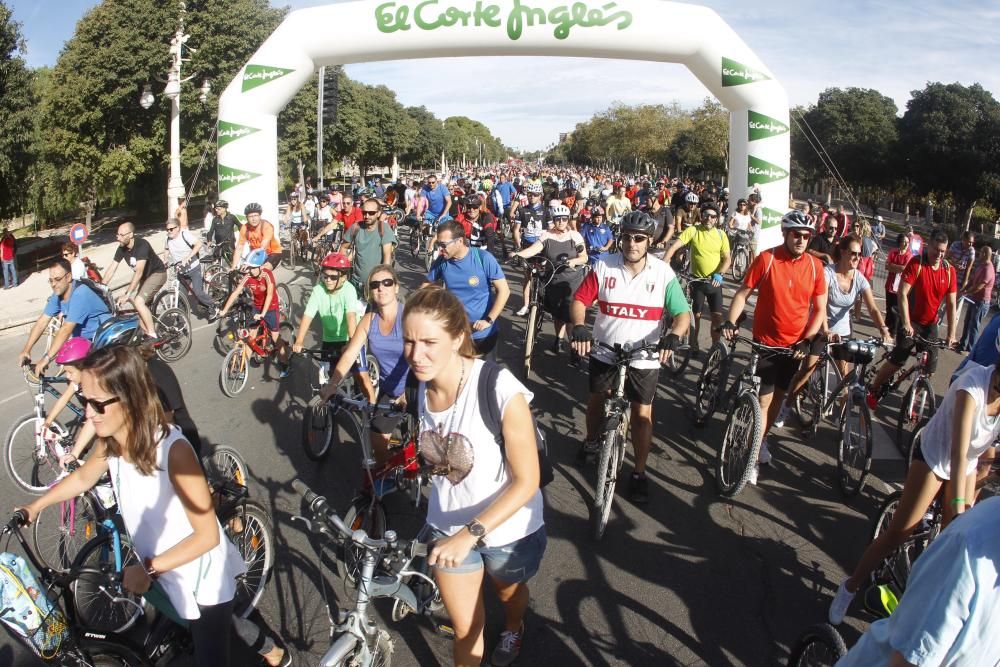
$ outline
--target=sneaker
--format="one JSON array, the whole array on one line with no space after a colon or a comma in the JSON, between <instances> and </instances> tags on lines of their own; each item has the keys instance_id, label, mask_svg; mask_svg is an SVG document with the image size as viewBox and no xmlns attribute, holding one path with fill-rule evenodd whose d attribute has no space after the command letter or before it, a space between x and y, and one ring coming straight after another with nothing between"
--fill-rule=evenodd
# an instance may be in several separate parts
<instances>
[{"instance_id":1,"label":"sneaker","mask_svg":"<svg viewBox=\"0 0 1000 667\"><path fill-rule=\"evenodd\" d=\"M213 322L219 319L220 315L220 312L218 308L214 308L208 315L208 321Z\"/></svg>"},{"instance_id":2,"label":"sneaker","mask_svg":"<svg viewBox=\"0 0 1000 667\"><path fill-rule=\"evenodd\" d=\"M281 362L276 362L276 366L278 370L278 378L281 379L288 377L290 370L289 365Z\"/></svg>"},{"instance_id":3,"label":"sneaker","mask_svg":"<svg viewBox=\"0 0 1000 667\"><path fill-rule=\"evenodd\" d=\"M770 465L773 457L769 450L767 438L762 441L757 462L760 465Z\"/></svg>"},{"instance_id":4,"label":"sneaker","mask_svg":"<svg viewBox=\"0 0 1000 667\"><path fill-rule=\"evenodd\" d=\"M580 445L577 452L576 457L578 463L584 463L593 458L600 449L600 442L597 440L584 440Z\"/></svg>"},{"instance_id":5,"label":"sneaker","mask_svg":"<svg viewBox=\"0 0 1000 667\"><path fill-rule=\"evenodd\" d=\"M494 667L506 667L512 664L517 658L521 648L524 632L524 625L522 621L521 626L517 632L506 630L501 634L500 639L491 656L490 661Z\"/></svg>"},{"instance_id":6,"label":"sneaker","mask_svg":"<svg viewBox=\"0 0 1000 667\"><path fill-rule=\"evenodd\" d=\"M520 317L523 317L527 315L529 309L527 305L524 305L520 310L516 311L516 315Z\"/></svg>"},{"instance_id":7,"label":"sneaker","mask_svg":"<svg viewBox=\"0 0 1000 667\"><path fill-rule=\"evenodd\" d=\"M749 485L757 485L759 473L759 465L755 464L749 475L748 480Z\"/></svg>"},{"instance_id":8,"label":"sneaker","mask_svg":"<svg viewBox=\"0 0 1000 667\"><path fill-rule=\"evenodd\" d=\"M644 476L636 476L634 473L630 478L627 494L630 501L636 504L644 504L648 502L648 479Z\"/></svg>"},{"instance_id":9,"label":"sneaker","mask_svg":"<svg viewBox=\"0 0 1000 667\"><path fill-rule=\"evenodd\" d=\"M839 586L836 594L831 604L828 615L828 619L831 625L837 626L842 622L851 603L855 595L846 588L847 578Z\"/></svg>"},{"instance_id":10,"label":"sneaker","mask_svg":"<svg viewBox=\"0 0 1000 667\"><path fill-rule=\"evenodd\" d=\"M790 411L790 406L787 402L783 402L780 410L778 415L773 424L773 427L782 429L789 415Z\"/></svg>"}]
</instances>

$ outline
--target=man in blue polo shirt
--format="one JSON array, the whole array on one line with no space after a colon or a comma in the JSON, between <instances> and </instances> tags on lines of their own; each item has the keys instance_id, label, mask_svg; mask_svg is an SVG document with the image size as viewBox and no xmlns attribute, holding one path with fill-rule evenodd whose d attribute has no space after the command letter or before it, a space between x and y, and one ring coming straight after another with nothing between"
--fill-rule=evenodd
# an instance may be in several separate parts
<instances>
[{"instance_id":1,"label":"man in blue polo shirt","mask_svg":"<svg viewBox=\"0 0 1000 667\"><path fill-rule=\"evenodd\" d=\"M500 184L496 185L496 190L500 195L502 199L503 213L505 217L509 216L510 209L512 200L517 194L516 188L508 180L506 174L501 173L499 177Z\"/></svg>"},{"instance_id":2,"label":"man in blue polo shirt","mask_svg":"<svg viewBox=\"0 0 1000 667\"><path fill-rule=\"evenodd\" d=\"M440 256L435 259L427 276L427 284L440 282L462 301L471 324L473 343L478 354L495 360L495 350L499 331L497 319L505 307L509 294L509 287L505 275L493 255L478 248L470 248L466 243L464 229L461 224L449 220L438 226L435 247L440 250Z\"/></svg>"},{"instance_id":3,"label":"man in blue polo shirt","mask_svg":"<svg viewBox=\"0 0 1000 667\"><path fill-rule=\"evenodd\" d=\"M45 331L51 319L57 316L63 315L63 323L51 342L50 349L52 358L69 337L82 337L92 340L100 324L112 316L103 298L87 286L72 279L72 269L70 263L62 257L53 263L49 270L49 283L53 290L41 314L32 328L27 341L19 356L19 363L29 362L32 348ZM41 374L47 366L51 358L48 351L36 365L36 373Z\"/></svg>"}]
</instances>

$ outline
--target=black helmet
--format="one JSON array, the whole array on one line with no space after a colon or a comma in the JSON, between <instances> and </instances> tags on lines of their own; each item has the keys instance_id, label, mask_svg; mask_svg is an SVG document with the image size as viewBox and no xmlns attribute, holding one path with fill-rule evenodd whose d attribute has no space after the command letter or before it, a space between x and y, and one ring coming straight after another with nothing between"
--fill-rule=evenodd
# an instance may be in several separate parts
<instances>
[{"instance_id":1,"label":"black helmet","mask_svg":"<svg viewBox=\"0 0 1000 667\"><path fill-rule=\"evenodd\" d=\"M620 223L622 232L638 232L651 236L655 233L656 225L655 220L646 213L642 211L631 211L622 218Z\"/></svg>"},{"instance_id":2,"label":"black helmet","mask_svg":"<svg viewBox=\"0 0 1000 667\"><path fill-rule=\"evenodd\" d=\"M476 193L472 193L467 195L463 198L462 202L465 206L473 208L478 208L482 206L482 198Z\"/></svg>"},{"instance_id":3,"label":"black helmet","mask_svg":"<svg viewBox=\"0 0 1000 667\"><path fill-rule=\"evenodd\" d=\"M262 213L262 206L258 203L252 202L247 204L244 211L245 216L251 213Z\"/></svg>"},{"instance_id":4,"label":"black helmet","mask_svg":"<svg viewBox=\"0 0 1000 667\"><path fill-rule=\"evenodd\" d=\"M704 203L700 208L701 215L705 215L709 211L715 213L717 218L719 215L719 211L717 207L714 203Z\"/></svg>"}]
</instances>

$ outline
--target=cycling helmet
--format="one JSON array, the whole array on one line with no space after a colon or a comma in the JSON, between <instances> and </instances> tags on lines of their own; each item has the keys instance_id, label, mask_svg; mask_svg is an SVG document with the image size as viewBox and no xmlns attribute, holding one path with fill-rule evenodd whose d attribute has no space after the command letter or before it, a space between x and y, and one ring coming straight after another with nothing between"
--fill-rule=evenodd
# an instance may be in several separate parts
<instances>
[{"instance_id":1,"label":"cycling helmet","mask_svg":"<svg viewBox=\"0 0 1000 667\"><path fill-rule=\"evenodd\" d=\"M813 227L808 218L800 210L792 210L785 214L781 220L781 226L782 232L798 229L805 229L813 232Z\"/></svg>"},{"instance_id":2,"label":"cycling helmet","mask_svg":"<svg viewBox=\"0 0 1000 667\"><path fill-rule=\"evenodd\" d=\"M243 261L243 265L252 268L258 268L263 266L267 259L267 254L266 250L262 248L259 248L249 253L249 254Z\"/></svg>"},{"instance_id":3,"label":"cycling helmet","mask_svg":"<svg viewBox=\"0 0 1000 667\"><path fill-rule=\"evenodd\" d=\"M91 349L100 349L117 344L128 344L136 335L139 328L139 319L137 315L130 315L113 317L100 324L94 336Z\"/></svg>"},{"instance_id":4,"label":"cycling helmet","mask_svg":"<svg viewBox=\"0 0 1000 667\"><path fill-rule=\"evenodd\" d=\"M703 216L707 211L714 212L718 218L719 214L719 211L715 204L710 203L706 203L701 206L700 211Z\"/></svg>"},{"instance_id":5,"label":"cycling helmet","mask_svg":"<svg viewBox=\"0 0 1000 667\"><path fill-rule=\"evenodd\" d=\"M80 361L89 354L92 347L90 341L82 337L72 337L63 344L55 358L55 362L62 365L75 363Z\"/></svg>"},{"instance_id":6,"label":"cycling helmet","mask_svg":"<svg viewBox=\"0 0 1000 667\"><path fill-rule=\"evenodd\" d=\"M727 187L722 189L722 194L727 197L728 197L729 193L729 188Z\"/></svg>"},{"instance_id":7,"label":"cycling helmet","mask_svg":"<svg viewBox=\"0 0 1000 667\"><path fill-rule=\"evenodd\" d=\"M543 194L543 189L541 185L536 183L531 183L526 186L525 190L529 194Z\"/></svg>"},{"instance_id":8,"label":"cycling helmet","mask_svg":"<svg viewBox=\"0 0 1000 667\"><path fill-rule=\"evenodd\" d=\"M599 215L603 217L606 216L604 209L600 206L594 206L591 211L591 216L593 217Z\"/></svg>"},{"instance_id":9,"label":"cycling helmet","mask_svg":"<svg viewBox=\"0 0 1000 667\"><path fill-rule=\"evenodd\" d=\"M621 231L639 232L651 236L654 234L656 227L656 221L646 213L642 211L632 211L627 214L620 220Z\"/></svg>"},{"instance_id":10,"label":"cycling helmet","mask_svg":"<svg viewBox=\"0 0 1000 667\"><path fill-rule=\"evenodd\" d=\"M331 252L324 257L320 268L329 268L343 270L351 269L351 262L344 254L337 252Z\"/></svg>"},{"instance_id":11,"label":"cycling helmet","mask_svg":"<svg viewBox=\"0 0 1000 667\"><path fill-rule=\"evenodd\" d=\"M561 217L570 218L570 213L569 208L561 204L551 206L550 213L553 218Z\"/></svg>"},{"instance_id":12,"label":"cycling helmet","mask_svg":"<svg viewBox=\"0 0 1000 667\"><path fill-rule=\"evenodd\" d=\"M693 192L689 192L685 197L686 203L698 204L700 200L698 195Z\"/></svg>"},{"instance_id":13,"label":"cycling helmet","mask_svg":"<svg viewBox=\"0 0 1000 667\"><path fill-rule=\"evenodd\" d=\"M229 207L229 203L225 200L219 200L215 203L214 207L219 208L228 209Z\"/></svg>"},{"instance_id":14,"label":"cycling helmet","mask_svg":"<svg viewBox=\"0 0 1000 667\"><path fill-rule=\"evenodd\" d=\"M462 203L467 207L473 208L477 209L481 207L483 202L481 196L475 193L472 193L467 195L463 198Z\"/></svg>"},{"instance_id":15,"label":"cycling helmet","mask_svg":"<svg viewBox=\"0 0 1000 667\"><path fill-rule=\"evenodd\" d=\"M262 206L258 203L252 202L247 204L244 211L245 216L251 213L262 213Z\"/></svg>"}]
</instances>

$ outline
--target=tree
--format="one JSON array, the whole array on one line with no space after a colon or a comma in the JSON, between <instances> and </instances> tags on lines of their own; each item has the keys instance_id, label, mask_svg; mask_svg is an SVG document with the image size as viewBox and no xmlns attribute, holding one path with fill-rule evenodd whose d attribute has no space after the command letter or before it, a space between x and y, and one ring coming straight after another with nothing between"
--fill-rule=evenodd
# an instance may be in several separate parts
<instances>
[{"instance_id":1,"label":"tree","mask_svg":"<svg viewBox=\"0 0 1000 667\"><path fill-rule=\"evenodd\" d=\"M418 130L417 122L408 114L396 99L395 94L385 86L371 86L350 80L345 74L340 80L340 100L337 123L328 130L324 128L327 146L331 146L336 154L354 159L359 165L364 176L371 166L385 166L391 164L394 155L400 155L415 142Z\"/></svg>"},{"instance_id":2,"label":"tree","mask_svg":"<svg viewBox=\"0 0 1000 667\"><path fill-rule=\"evenodd\" d=\"M13 20L11 11L4 2L0 0L0 219L24 213L28 200L28 193L24 186L31 164L31 145L33 130L33 114L34 98L33 77L22 56L25 47L18 23Z\"/></svg>"},{"instance_id":3,"label":"tree","mask_svg":"<svg viewBox=\"0 0 1000 667\"><path fill-rule=\"evenodd\" d=\"M726 172L728 163L729 114L719 103L707 97L700 106L691 113L691 126L680 130L670 148L669 154L673 162L687 171L707 175L721 174Z\"/></svg>"},{"instance_id":4,"label":"tree","mask_svg":"<svg viewBox=\"0 0 1000 667\"><path fill-rule=\"evenodd\" d=\"M284 181L285 189L290 189L299 178L298 171L300 163L311 171L315 161L317 150L316 128L317 114L318 77L312 77L279 114L277 126L279 182ZM328 171L324 163L324 175Z\"/></svg>"},{"instance_id":5,"label":"tree","mask_svg":"<svg viewBox=\"0 0 1000 667\"><path fill-rule=\"evenodd\" d=\"M400 157L404 163L415 166L432 167L437 164L445 147L446 134L442 120L438 119L435 115L424 107L408 107L404 110L417 125L417 133L414 140Z\"/></svg>"}]
</instances>

